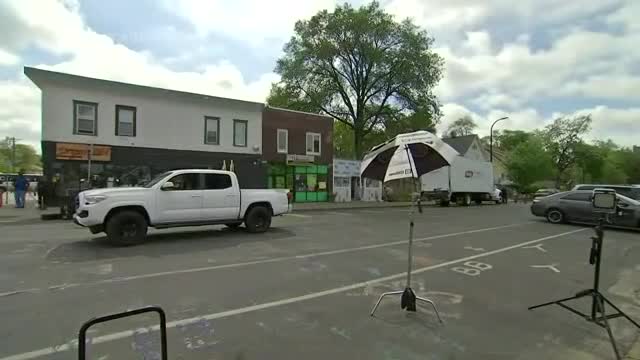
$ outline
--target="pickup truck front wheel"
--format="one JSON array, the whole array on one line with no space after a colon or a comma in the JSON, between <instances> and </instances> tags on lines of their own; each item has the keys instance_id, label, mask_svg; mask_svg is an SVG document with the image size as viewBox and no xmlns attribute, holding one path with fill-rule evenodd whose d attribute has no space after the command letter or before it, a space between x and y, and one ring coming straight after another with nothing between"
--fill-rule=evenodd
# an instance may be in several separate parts
<instances>
[{"instance_id":1,"label":"pickup truck front wheel","mask_svg":"<svg viewBox=\"0 0 640 360\"><path fill-rule=\"evenodd\" d=\"M246 216L245 225L248 231L254 233L266 232L269 228L271 223L271 213L269 209L263 206L256 206L251 208Z\"/></svg>"},{"instance_id":2,"label":"pickup truck front wheel","mask_svg":"<svg viewBox=\"0 0 640 360\"><path fill-rule=\"evenodd\" d=\"M148 226L146 220L143 215L135 211L121 211L110 217L106 225L106 233L109 240L113 243L118 245L127 246L138 244L143 242L146 236Z\"/></svg>"}]
</instances>

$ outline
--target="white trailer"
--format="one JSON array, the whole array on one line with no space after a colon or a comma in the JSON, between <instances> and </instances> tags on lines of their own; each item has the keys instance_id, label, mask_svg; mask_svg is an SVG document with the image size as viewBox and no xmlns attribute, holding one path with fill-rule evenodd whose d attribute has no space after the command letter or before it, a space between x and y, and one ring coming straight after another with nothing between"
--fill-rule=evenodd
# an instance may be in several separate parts
<instances>
[{"instance_id":1,"label":"white trailer","mask_svg":"<svg viewBox=\"0 0 640 360\"><path fill-rule=\"evenodd\" d=\"M494 182L493 167L491 163L483 161L473 160L460 156L458 156L450 166L444 167L426 174L421 177L421 182L422 198L429 200L434 200L439 202L441 206L448 206L450 202L455 202L462 205L467 206L473 201L479 204L485 201L493 201L500 204L500 200L494 194L495 189Z\"/></svg>"}]
</instances>

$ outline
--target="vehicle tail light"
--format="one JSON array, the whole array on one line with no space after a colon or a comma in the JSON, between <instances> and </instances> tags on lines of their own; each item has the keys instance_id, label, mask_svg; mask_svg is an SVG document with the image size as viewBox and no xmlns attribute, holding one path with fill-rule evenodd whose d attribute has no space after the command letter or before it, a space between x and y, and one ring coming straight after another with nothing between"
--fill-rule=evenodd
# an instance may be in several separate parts
<instances>
[{"instance_id":1,"label":"vehicle tail light","mask_svg":"<svg viewBox=\"0 0 640 360\"><path fill-rule=\"evenodd\" d=\"M291 203L292 201L293 196L292 192L288 192L287 195L288 202Z\"/></svg>"}]
</instances>

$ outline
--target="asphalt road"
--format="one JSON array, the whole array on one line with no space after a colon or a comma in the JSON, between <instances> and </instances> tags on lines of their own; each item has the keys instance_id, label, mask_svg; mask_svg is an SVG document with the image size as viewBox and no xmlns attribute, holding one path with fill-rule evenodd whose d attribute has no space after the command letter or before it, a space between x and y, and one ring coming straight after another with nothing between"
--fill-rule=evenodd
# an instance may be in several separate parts
<instances>
[{"instance_id":1,"label":"asphalt road","mask_svg":"<svg viewBox=\"0 0 640 360\"><path fill-rule=\"evenodd\" d=\"M401 311L398 297L386 297L373 318L368 314L382 292L404 289L409 211L403 208L306 212L275 219L272 230L262 235L213 227L151 231L149 243L129 248L111 247L102 238L66 222L43 222L0 226L0 360L76 358L77 332L83 322L92 317L148 305L159 305L167 312L170 359L547 359L614 359L606 331L556 306L527 311L530 305L572 295L591 286L593 268L587 262L592 232L588 227L549 224L531 216L526 205L492 206L429 208L416 216L413 287L417 295L433 299L444 322L440 324L428 304L419 304L418 314ZM640 321L640 232L610 230L606 232L601 290L630 315ZM97 326L90 331L89 359L156 359L159 341L155 317L144 315ZM622 318L610 320L621 351L625 352L640 333ZM576 305L587 311L589 303L577 301Z\"/></svg>"}]
</instances>

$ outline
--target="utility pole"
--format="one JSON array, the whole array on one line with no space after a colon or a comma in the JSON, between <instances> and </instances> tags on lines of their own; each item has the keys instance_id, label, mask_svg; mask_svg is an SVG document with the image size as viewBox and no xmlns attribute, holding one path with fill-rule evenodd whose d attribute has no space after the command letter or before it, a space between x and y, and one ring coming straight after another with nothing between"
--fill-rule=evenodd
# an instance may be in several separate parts
<instances>
[{"instance_id":1,"label":"utility pole","mask_svg":"<svg viewBox=\"0 0 640 360\"><path fill-rule=\"evenodd\" d=\"M14 173L16 172L16 141L19 140L14 137L7 137L6 136L5 141L10 148L11 150L11 172Z\"/></svg>"}]
</instances>

